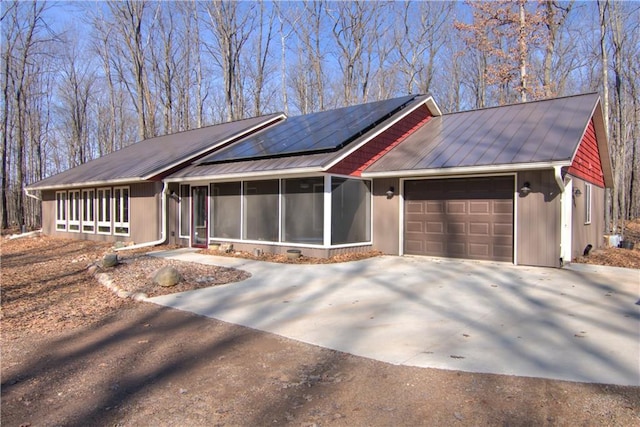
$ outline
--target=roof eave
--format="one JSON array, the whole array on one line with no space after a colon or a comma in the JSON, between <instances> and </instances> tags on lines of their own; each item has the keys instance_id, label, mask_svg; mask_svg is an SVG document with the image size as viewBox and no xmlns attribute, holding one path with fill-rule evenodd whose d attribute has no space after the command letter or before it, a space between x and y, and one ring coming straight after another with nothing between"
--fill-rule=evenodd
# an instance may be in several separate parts
<instances>
[{"instance_id":1,"label":"roof eave","mask_svg":"<svg viewBox=\"0 0 640 427\"><path fill-rule=\"evenodd\" d=\"M25 188L29 190L59 190L81 188L90 187L109 186L125 184L133 184L143 182L148 182L149 180L139 177L132 177L128 178L124 178L111 180L102 180L81 182L41 186L33 185L26 186Z\"/></svg>"},{"instance_id":2,"label":"roof eave","mask_svg":"<svg viewBox=\"0 0 640 427\"><path fill-rule=\"evenodd\" d=\"M194 176L168 178L163 181L170 183L182 183L206 181L221 181L255 179L269 177L278 177L294 175L302 175L315 174L324 172L323 168L319 166L316 167L270 170L250 172L243 172Z\"/></svg>"},{"instance_id":3,"label":"roof eave","mask_svg":"<svg viewBox=\"0 0 640 427\"><path fill-rule=\"evenodd\" d=\"M373 172L369 172L363 171L362 178L388 178L397 177L401 178L408 177L433 176L465 175L470 174L486 174L525 171L531 170L552 169L556 167L565 167L571 164L570 160L557 161L528 163L495 165L469 166L442 168L404 170Z\"/></svg>"}]
</instances>

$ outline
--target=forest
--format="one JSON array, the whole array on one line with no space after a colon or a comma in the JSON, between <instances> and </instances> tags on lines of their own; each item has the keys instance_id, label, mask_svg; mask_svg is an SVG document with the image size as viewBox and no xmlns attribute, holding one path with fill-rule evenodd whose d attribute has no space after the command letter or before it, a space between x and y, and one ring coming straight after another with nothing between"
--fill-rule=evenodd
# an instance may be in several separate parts
<instances>
[{"instance_id":1,"label":"forest","mask_svg":"<svg viewBox=\"0 0 640 427\"><path fill-rule=\"evenodd\" d=\"M430 93L445 113L596 91L601 95L615 182L608 196L606 216L615 231L628 219L640 217L640 95L640 3L615 1L499 0L490 2L400 1L297 2L249 1L127 1L95 2L4 1L0 4L2 113L2 227L39 227L40 207L37 199L22 190L27 185L149 137L280 111L295 115L415 93Z\"/></svg>"}]
</instances>

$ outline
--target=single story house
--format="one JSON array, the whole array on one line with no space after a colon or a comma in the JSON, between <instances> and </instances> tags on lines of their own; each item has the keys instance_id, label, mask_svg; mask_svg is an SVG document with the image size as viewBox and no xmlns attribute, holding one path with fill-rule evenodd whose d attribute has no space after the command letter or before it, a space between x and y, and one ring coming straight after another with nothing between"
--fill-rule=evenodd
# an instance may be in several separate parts
<instances>
[{"instance_id":1,"label":"single story house","mask_svg":"<svg viewBox=\"0 0 640 427\"><path fill-rule=\"evenodd\" d=\"M294 117L272 114L148 139L28 186L26 192L41 191L44 234L85 239L153 244L168 243L204 248L213 243L231 243L236 250L282 252L295 247L307 255L324 257L346 252L376 249L392 255L420 255L502 261L516 264L557 267L580 255L588 244L598 248L604 241L604 188L612 186L612 173L599 96L595 93L442 115L431 95L413 95Z\"/></svg>"}]
</instances>

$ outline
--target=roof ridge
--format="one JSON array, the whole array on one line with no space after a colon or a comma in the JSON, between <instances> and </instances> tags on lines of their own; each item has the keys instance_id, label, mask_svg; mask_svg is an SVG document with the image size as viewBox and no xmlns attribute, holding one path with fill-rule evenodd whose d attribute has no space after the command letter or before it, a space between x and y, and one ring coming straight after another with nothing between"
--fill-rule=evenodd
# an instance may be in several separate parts
<instances>
[{"instance_id":1,"label":"roof ridge","mask_svg":"<svg viewBox=\"0 0 640 427\"><path fill-rule=\"evenodd\" d=\"M459 111L444 113L443 116L473 112L481 111L500 108L511 107L515 106L526 105L543 102L548 102L552 101L565 99L578 97L592 95L596 95L600 96L598 92L586 92L588 93L583 93L550 98L540 99L533 100L524 102L516 102L508 104L492 106Z\"/></svg>"}]
</instances>

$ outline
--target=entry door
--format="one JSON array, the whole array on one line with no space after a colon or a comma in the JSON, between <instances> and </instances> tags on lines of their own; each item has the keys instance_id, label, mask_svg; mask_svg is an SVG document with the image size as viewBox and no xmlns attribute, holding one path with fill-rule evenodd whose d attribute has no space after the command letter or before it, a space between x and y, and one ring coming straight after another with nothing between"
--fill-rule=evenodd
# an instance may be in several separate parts
<instances>
[{"instance_id":1,"label":"entry door","mask_svg":"<svg viewBox=\"0 0 640 427\"><path fill-rule=\"evenodd\" d=\"M191 231L192 229L191 243L193 247L206 248L208 244L208 226L207 222L208 218L208 186L197 186L191 188L192 192L192 224Z\"/></svg>"}]
</instances>

